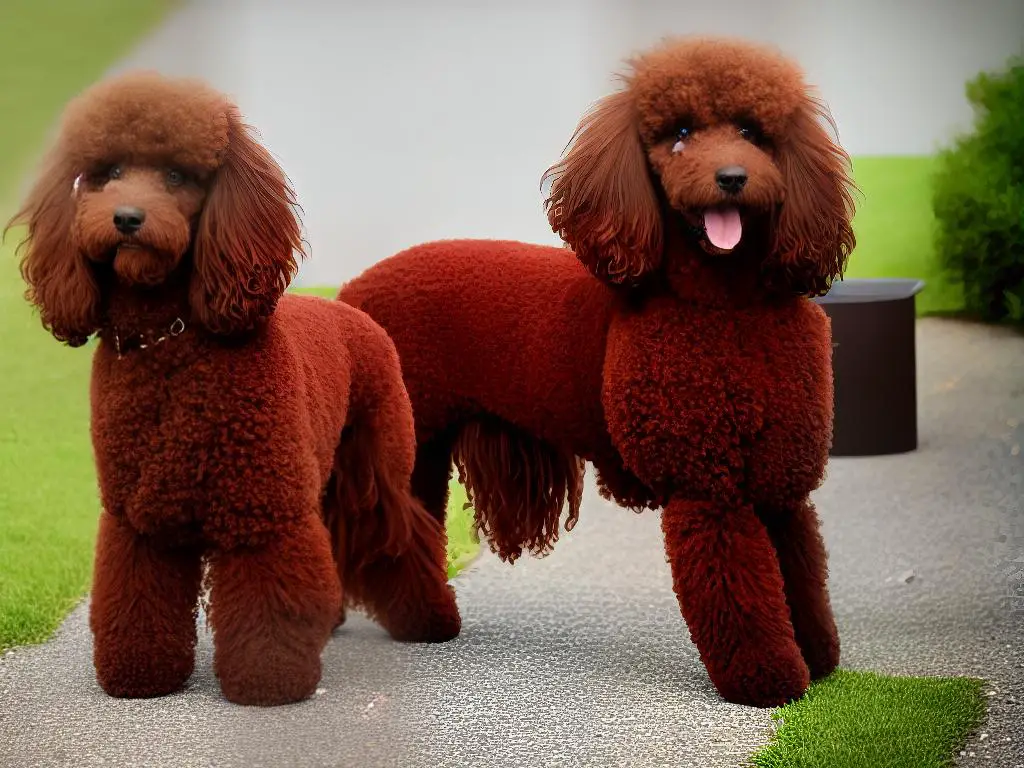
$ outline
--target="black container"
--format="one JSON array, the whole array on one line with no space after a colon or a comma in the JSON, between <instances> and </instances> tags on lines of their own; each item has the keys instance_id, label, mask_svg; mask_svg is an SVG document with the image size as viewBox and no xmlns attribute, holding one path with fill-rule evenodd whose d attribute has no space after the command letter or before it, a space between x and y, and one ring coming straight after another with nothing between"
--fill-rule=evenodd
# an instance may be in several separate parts
<instances>
[{"instance_id":1,"label":"black container","mask_svg":"<svg viewBox=\"0 0 1024 768\"><path fill-rule=\"evenodd\" d=\"M827 295L816 299L831 319L833 342L833 362L835 393L834 408L835 414L831 456L875 456L913 451L918 447L915 327L915 295L925 287L923 281L908 279L849 279L835 283Z\"/></svg>"}]
</instances>

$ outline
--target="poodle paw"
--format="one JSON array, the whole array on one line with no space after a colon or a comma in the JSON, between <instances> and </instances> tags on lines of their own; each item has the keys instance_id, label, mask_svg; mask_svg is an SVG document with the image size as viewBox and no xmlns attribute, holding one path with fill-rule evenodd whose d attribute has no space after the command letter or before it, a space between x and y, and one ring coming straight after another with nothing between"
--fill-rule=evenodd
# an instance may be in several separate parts
<instances>
[{"instance_id":1,"label":"poodle paw","mask_svg":"<svg viewBox=\"0 0 1024 768\"><path fill-rule=\"evenodd\" d=\"M95 656L96 681L108 695L118 698L153 698L175 693L184 687L193 672L193 657L175 660L163 657L123 652L118 655Z\"/></svg>"},{"instance_id":2,"label":"poodle paw","mask_svg":"<svg viewBox=\"0 0 1024 768\"><path fill-rule=\"evenodd\" d=\"M808 643L802 644L801 649L805 660L810 671L811 680L816 680L826 677L834 671L838 666L840 658L840 645L837 637L830 636L824 638L812 645Z\"/></svg>"},{"instance_id":3,"label":"poodle paw","mask_svg":"<svg viewBox=\"0 0 1024 768\"><path fill-rule=\"evenodd\" d=\"M800 698L807 690L812 676L796 644L792 642L791 647L781 649L773 653L759 647L755 649L738 651L726 668L711 673L712 680L721 695L729 702L757 707L777 707Z\"/></svg>"},{"instance_id":4,"label":"poodle paw","mask_svg":"<svg viewBox=\"0 0 1024 768\"><path fill-rule=\"evenodd\" d=\"M421 612L415 616L401 616L398 621L387 622L386 627L393 639L403 642L438 643L448 641L457 637L461 629L461 619L455 599L454 591L446 585L444 598L429 606L429 609Z\"/></svg>"},{"instance_id":5,"label":"poodle paw","mask_svg":"<svg viewBox=\"0 0 1024 768\"><path fill-rule=\"evenodd\" d=\"M298 702L313 696L321 677L321 667L318 659L315 665L283 665L267 660L247 670L242 670L228 674L219 674L222 693L227 700L235 704L251 706L276 706Z\"/></svg>"}]
</instances>

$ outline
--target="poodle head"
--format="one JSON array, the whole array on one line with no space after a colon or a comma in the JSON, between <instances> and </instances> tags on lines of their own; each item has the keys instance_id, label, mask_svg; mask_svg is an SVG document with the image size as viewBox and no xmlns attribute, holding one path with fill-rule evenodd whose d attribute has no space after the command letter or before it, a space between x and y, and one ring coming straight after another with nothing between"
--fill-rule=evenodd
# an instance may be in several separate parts
<instances>
[{"instance_id":1,"label":"poodle head","mask_svg":"<svg viewBox=\"0 0 1024 768\"><path fill-rule=\"evenodd\" d=\"M97 84L71 102L64 113L58 139L38 180L11 224L28 224L20 268L28 286L27 297L39 308L44 325L59 339L77 347L103 325L105 293L115 282L142 290L156 289L177 274L186 285L191 318L214 333L227 334L251 328L270 314L295 272L302 244L294 197L285 174L242 121L237 109L225 96L197 81L169 79L153 73L131 73Z\"/></svg>"},{"instance_id":2,"label":"poodle head","mask_svg":"<svg viewBox=\"0 0 1024 768\"><path fill-rule=\"evenodd\" d=\"M729 39L670 40L632 61L624 89L605 98L583 119L563 160L545 172L551 186L545 204L552 227L595 275L613 283L634 283L657 271L668 256L676 256L680 249L665 249L666 231L683 232L692 245L681 258L724 259L755 255L766 286L803 295L821 295L842 272L856 241L851 226L854 206L848 156L833 139L834 126L825 106L809 94L798 66L766 47Z\"/></svg>"}]
</instances>

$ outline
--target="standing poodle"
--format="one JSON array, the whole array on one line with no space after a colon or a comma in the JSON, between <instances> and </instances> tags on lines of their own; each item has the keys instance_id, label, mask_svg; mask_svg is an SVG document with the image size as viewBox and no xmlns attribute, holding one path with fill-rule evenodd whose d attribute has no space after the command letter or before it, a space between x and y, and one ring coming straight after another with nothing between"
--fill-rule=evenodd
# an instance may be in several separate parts
<instances>
[{"instance_id":1,"label":"standing poodle","mask_svg":"<svg viewBox=\"0 0 1024 768\"><path fill-rule=\"evenodd\" d=\"M444 530L409 494L415 452L413 416L393 343L366 314L335 301L282 295L295 271L301 235L288 180L224 96L199 83L139 73L98 84L70 104L48 165L13 222L29 225L21 269L44 325L57 339L77 347L97 333L91 384L93 442L102 500L90 616L98 681L114 697L156 697L182 688L193 670L199 591L209 587L208 619L214 634L216 671L225 696L236 703L267 705L296 701L312 694L320 677L320 653L343 616L343 601L363 607L400 641L445 641L457 635L461 623L446 576Z\"/></svg>"},{"instance_id":2,"label":"standing poodle","mask_svg":"<svg viewBox=\"0 0 1024 768\"><path fill-rule=\"evenodd\" d=\"M806 297L825 292L854 247L852 186L846 153L829 138L826 107L809 96L798 67L771 50L736 40L670 40L635 60L624 89L605 98L584 118L564 159L545 174L551 187L545 204L552 227L573 250L497 241L449 241L416 246L377 265L342 289L340 298L369 312L395 340L413 405L419 444L412 489L441 520L453 456L475 505L478 526L501 556L512 561L526 549L543 554L556 541L562 508L568 500L568 530L578 517L584 460L594 463L602 492L627 508L662 508L662 527L679 605L713 683L729 702L780 706L836 667L840 649L826 587L826 554L809 496L822 480L832 434L831 332L824 313Z\"/></svg>"}]
</instances>

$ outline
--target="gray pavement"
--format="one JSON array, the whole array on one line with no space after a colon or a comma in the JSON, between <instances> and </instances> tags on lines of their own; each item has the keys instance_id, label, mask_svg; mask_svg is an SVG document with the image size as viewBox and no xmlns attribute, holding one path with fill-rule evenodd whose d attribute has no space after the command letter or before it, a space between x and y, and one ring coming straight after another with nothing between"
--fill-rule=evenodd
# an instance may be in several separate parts
<instances>
[{"instance_id":1,"label":"gray pavement","mask_svg":"<svg viewBox=\"0 0 1024 768\"><path fill-rule=\"evenodd\" d=\"M676 607L662 551L656 512L638 516L612 507L589 490L580 523L545 560L527 559L510 568L487 553L455 580L465 625L460 639L441 646L399 646L358 616L351 619L325 650L322 692L309 702L277 709L246 709L224 702L210 670L210 636L203 630L196 673L185 692L157 700L125 701L106 697L93 680L86 605L75 610L50 644L16 651L0 661L0 766L402 766L739 766L772 735L769 712L722 703L710 685ZM1024 336L941 319L918 324L921 448L906 456L832 461L827 482L817 495L831 558L831 587L843 644L843 666L895 674L979 676L989 680L990 716L957 763L1024 767L1024 612L1010 612L1011 559L1024 553ZM911 569L915 576L908 584L898 577Z\"/></svg>"}]
</instances>

